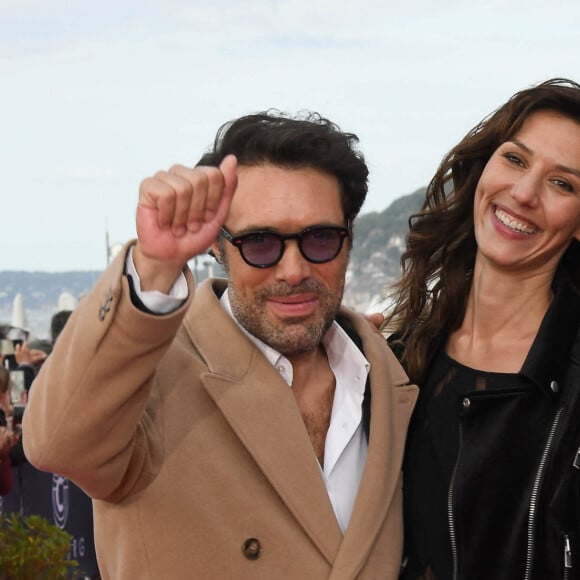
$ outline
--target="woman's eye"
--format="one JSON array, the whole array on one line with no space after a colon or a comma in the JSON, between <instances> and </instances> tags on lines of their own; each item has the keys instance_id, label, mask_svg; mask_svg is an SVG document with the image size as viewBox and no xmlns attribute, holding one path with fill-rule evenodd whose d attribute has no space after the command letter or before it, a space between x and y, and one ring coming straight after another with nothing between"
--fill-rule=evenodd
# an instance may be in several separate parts
<instances>
[{"instance_id":1,"label":"woman's eye","mask_svg":"<svg viewBox=\"0 0 580 580\"><path fill-rule=\"evenodd\" d=\"M572 193L575 191L573 186L572 185L572 184L565 180L559 179L554 179L552 182L559 188L567 192Z\"/></svg>"},{"instance_id":2,"label":"woman's eye","mask_svg":"<svg viewBox=\"0 0 580 580\"><path fill-rule=\"evenodd\" d=\"M512 153L507 153L503 156L511 163L520 166L524 166L523 160L518 156Z\"/></svg>"}]
</instances>

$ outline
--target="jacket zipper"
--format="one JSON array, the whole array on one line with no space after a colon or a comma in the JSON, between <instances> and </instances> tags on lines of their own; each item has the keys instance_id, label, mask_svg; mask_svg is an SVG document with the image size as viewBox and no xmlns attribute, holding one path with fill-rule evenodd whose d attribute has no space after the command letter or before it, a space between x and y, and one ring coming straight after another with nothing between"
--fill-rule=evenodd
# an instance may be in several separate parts
<instances>
[{"instance_id":1,"label":"jacket zipper","mask_svg":"<svg viewBox=\"0 0 580 580\"><path fill-rule=\"evenodd\" d=\"M570 571L572 568L572 555L570 542L569 538L566 534L564 537L564 580L567 580L569 577Z\"/></svg>"},{"instance_id":2,"label":"jacket zipper","mask_svg":"<svg viewBox=\"0 0 580 580\"><path fill-rule=\"evenodd\" d=\"M568 535L564 535L564 580L568 580L570 576L570 571L573 567L573 563L572 552L570 542ZM580 470L580 446L577 450L576 455L572 464L575 469Z\"/></svg>"},{"instance_id":3,"label":"jacket zipper","mask_svg":"<svg viewBox=\"0 0 580 580\"><path fill-rule=\"evenodd\" d=\"M527 554L524 580L531 580L532 569L535 545L536 511L540 486L542 481L546 463L560 419L564 409L565 408L561 407L554 418L548 437L538 468L535 479L531 496L527 530Z\"/></svg>"},{"instance_id":4,"label":"jacket zipper","mask_svg":"<svg viewBox=\"0 0 580 580\"><path fill-rule=\"evenodd\" d=\"M459 448L455 465L453 471L448 492L448 521L450 541L452 558L453 570L452 580L458 580L458 558L457 543L455 531L453 508L454 492L454 481L461 451L462 439L462 427L460 423L459 428Z\"/></svg>"}]
</instances>

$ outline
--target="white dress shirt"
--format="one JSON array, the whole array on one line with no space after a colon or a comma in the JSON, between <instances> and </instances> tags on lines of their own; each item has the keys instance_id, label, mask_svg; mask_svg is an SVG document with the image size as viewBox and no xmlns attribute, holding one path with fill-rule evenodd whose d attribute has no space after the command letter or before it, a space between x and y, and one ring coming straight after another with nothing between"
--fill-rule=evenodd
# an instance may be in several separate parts
<instances>
[{"instance_id":1,"label":"white dress shirt","mask_svg":"<svg viewBox=\"0 0 580 580\"><path fill-rule=\"evenodd\" d=\"M349 523L366 460L368 446L362 423L362 403L370 365L365 357L341 327L335 321L322 340L331 369L335 376L335 390L330 423L325 442L324 466L320 466L314 453L313 458L319 466L340 529L345 532ZM146 307L152 311L160 314L169 312L180 306L187 296L187 284L182 274L168 294L141 290L138 276L129 251L126 262L126 273L132 276L135 291ZM285 382L292 387L293 369L289 360L274 349L251 334L238 323L240 328L278 371ZM237 322L232 313L227 289L219 300L227 313Z\"/></svg>"}]
</instances>

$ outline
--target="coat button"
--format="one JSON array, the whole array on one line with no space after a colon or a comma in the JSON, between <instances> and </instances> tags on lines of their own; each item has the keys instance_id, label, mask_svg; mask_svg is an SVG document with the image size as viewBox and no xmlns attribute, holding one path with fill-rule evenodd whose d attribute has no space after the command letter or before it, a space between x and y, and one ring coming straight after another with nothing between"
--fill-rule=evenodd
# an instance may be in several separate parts
<instances>
[{"instance_id":1,"label":"coat button","mask_svg":"<svg viewBox=\"0 0 580 580\"><path fill-rule=\"evenodd\" d=\"M557 393L559 390L559 385L557 381L551 381L550 386L550 390L551 388L552 392Z\"/></svg>"},{"instance_id":2,"label":"coat button","mask_svg":"<svg viewBox=\"0 0 580 580\"><path fill-rule=\"evenodd\" d=\"M255 560L259 558L261 554L261 546L259 540L255 538L249 538L243 543L242 550L245 557L250 560Z\"/></svg>"},{"instance_id":3,"label":"coat button","mask_svg":"<svg viewBox=\"0 0 580 580\"><path fill-rule=\"evenodd\" d=\"M471 404L471 403L470 399L466 397L466 398L463 399L462 404L464 408L469 408Z\"/></svg>"}]
</instances>

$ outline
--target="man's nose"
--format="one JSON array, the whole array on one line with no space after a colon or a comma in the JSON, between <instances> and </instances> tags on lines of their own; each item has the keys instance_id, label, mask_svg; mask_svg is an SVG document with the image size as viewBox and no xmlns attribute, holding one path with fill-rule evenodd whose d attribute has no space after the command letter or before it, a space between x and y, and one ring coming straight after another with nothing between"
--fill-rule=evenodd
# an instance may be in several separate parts
<instances>
[{"instance_id":1,"label":"man's nose","mask_svg":"<svg viewBox=\"0 0 580 580\"><path fill-rule=\"evenodd\" d=\"M296 285L300 283L311 275L311 264L302 254L299 249L297 240L285 240L285 250L281 259L275 267L276 269L275 275L277 279L282 280L291 285Z\"/></svg>"}]
</instances>

